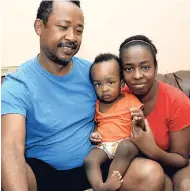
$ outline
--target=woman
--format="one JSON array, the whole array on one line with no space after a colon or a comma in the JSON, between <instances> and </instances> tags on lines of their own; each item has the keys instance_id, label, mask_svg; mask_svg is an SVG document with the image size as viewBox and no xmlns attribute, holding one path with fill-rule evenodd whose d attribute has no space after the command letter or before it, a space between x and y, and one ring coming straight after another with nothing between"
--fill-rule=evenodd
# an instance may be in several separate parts
<instances>
[{"instance_id":1,"label":"woman","mask_svg":"<svg viewBox=\"0 0 190 191\"><path fill-rule=\"evenodd\" d=\"M133 36L125 40L120 46L120 58L122 61L124 78L128 87L139 99L144 105L143 112L148 122L146 122L146 131L143 131L134 124L132 134L132 138L137 147L140 149L144 157L142 158L136 158L131 164L124 178L124 183L123 187L127 186L129 190L135 189L139 190L135 186L133 186L129 179L134 177L138 174L137 169L142 166L143 162L145 171L149 169L149 164L153 165L151 162L156 161L153 166L159 165L161 169L157 168L155 174L160 173L159 185L155 190L159 191L163 190L167 191L171 190L178 191L186 191L190 190L190 176L189 153L190 127L190 100L183 92L167 84L158 81L154 78L157 74L157 58L156 60L157 49L147 37L140 35ZM144 189L151 190L151 184L144 185L140 183L138 184ZM150 177L155 175L150 173ZM164 176L166 180L162 180ZM165 176L163 175L165 171Z\"/></svg>"}]
</instances>

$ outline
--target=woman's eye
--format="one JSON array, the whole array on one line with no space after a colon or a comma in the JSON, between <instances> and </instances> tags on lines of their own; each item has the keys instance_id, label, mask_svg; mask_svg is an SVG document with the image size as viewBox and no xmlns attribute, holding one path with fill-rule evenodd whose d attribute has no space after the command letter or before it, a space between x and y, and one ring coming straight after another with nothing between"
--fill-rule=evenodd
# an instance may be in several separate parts
<instances>
[{"instance_id":1,"label":"woman's eye","mask_svg":"<svg viewBox=\"0 0 190 191\"><path fill-rule=\"evenodd\" d=\"M151 67L149 66L142 66L143 71L144 70L147 70Z\"/></svg>"},{"instance_id":2,"label":"woman's eye","mask_svg":"<svg viewBox=\"0 0 190 191\"><path fill-rule=\"evenodd\" d=\"M124 71L128 72L132 71L132 68L124 68Z\"/></svg>"}]
</instances>

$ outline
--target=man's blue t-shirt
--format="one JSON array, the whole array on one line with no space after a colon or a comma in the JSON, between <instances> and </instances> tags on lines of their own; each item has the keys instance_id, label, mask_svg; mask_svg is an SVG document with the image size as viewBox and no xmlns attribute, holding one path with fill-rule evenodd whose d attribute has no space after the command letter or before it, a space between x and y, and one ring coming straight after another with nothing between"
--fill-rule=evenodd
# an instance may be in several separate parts
<instances>
[{"instance_id":1,"label":"man's blue t-shirt","mask_svg":"<svg viewBox=\"0 0 190 191\"><path fill-rule=\"evenodd\" d=\"M89 71L91 63L85 60L75 57L72 60L73 64L72 69L66 76L57 76L45 70L39 63L36 56L19 67L16 72L8 75L5 79L2 85L2 115L7 114L20 114L26 117L26 142L25 146L26 150L26 157L41 159L57 169L62 170L71 169L77 167L82 166L84 159L92 147L89 138L90 134L93 130L94 124L93 120L94 116L96 96L92 85L89 78Z\"/></svg>"}]
</instances>

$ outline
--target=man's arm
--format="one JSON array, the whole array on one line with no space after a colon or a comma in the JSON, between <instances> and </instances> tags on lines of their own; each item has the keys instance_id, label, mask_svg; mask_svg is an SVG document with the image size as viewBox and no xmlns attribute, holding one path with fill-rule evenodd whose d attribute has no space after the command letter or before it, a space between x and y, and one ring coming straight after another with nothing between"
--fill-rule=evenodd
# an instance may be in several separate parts
<instances>
[{"instance_id":1,"label":"man's arm","mask_svg":"<svg viewBox=\"0 0 190 191\"><path fill-rule=\"evenodd\" d=\"M24 154L25 146L25 137L26 133L25 124L25 118L23 115L17 114L6 114L1 117L1 122L2 134L1 132L2 139L2 143L1 141L2 147L2 187L3 191L27 191L29 190L28 185L27 175L27 171Z\"/></svg>"}]
</instances>

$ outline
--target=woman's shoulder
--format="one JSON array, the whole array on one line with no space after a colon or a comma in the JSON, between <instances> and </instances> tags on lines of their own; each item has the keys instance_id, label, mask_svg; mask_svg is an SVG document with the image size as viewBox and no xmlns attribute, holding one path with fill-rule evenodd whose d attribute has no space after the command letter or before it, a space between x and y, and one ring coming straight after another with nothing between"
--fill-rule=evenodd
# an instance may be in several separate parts
<instances>
[{"instance_id":1,"label":"woman's shoulder","mask_svg":"<svg viewBox=\"0 0 190 191\"><path fill-rule=\"evenodd\" d=\"M160 81L158 81L159 85L159 96L163 97L162 98L161 100L165 99L164 98L168 101L172 103L172 102L176 102L176 101L180 103L181 101L181 103L186 102L184 103L190 104L190 100L186 94L180 90L173 86L169 84L164 83Z\"/></svg>"},{"instance_id":2,"label":"woman's shoulder","mask_svg":"<svg viewBox=\"0 0 190 191\"><path fill-rule=\"evenodd\" d=\"M121 88L121 93L127 93L131 94L132 93L130 89L129 90L128 86L123 86L125 87Z\"/></svg>"},{"instance_id":3,"label":"woman's shoulder","mask_svg":"<svg viewBox=\"0 0 190 191\"><path fill-rule=\"evenodd\" d=\"M190 100L185 93L178 89L168 84L162 83L164 82L159 82L159 97L157 105L157 109L163 110L167 115L168 119L167 118L168 122L169 131L177 131L182 129L190 125L190 120L189 116L190 110Z\"/></svg>"}]
</instances>

